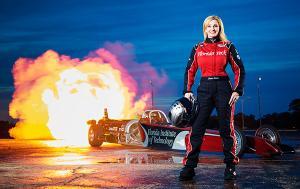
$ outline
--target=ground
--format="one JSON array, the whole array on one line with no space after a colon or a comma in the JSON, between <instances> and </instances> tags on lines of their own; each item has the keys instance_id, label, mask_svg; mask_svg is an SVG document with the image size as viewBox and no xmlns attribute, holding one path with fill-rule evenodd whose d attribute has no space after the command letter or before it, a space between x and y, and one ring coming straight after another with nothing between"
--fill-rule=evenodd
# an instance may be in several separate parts
<instances>
[{"instance_id":1,"label":"ground","mask_svg":"<svg viewBox=\"0 0 300 189\"><path fill-rule=\"evenodd\" d=\"M216 153L201 153L199 164L196 170L196 176L194 181L182 182L178 180L179 171L182 167L181 162L184 155L183 151L164 151L156 150L135 146L128 146L106 143L101 147L97 148L85 147L79 147L63 144L59 141L23 140L0 140L0 188L300 188L300 131L284 133L283 141L296 148L296 154L288 154L270 159L262 158L253 154L245 154L241 160L237 168L238 180L234 182L224 182L223 177L224 167L223 162L223 155Z\"/></svg>"}]
</instances>

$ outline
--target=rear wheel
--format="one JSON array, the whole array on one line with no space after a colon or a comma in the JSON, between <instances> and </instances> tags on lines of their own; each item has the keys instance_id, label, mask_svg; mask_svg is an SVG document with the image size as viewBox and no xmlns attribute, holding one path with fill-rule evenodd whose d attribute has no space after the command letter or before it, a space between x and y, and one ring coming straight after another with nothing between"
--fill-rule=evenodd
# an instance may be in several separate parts
<instances>
[{"instance_id":1,"label":"rear wheel","mask_svg":"<svg viewBox=\"0 0 300 189\"><path fill-rule=\"evenodd\" d=\"M239 128L235 128L234 133L235 131L236 141L237 141L236 148L236 156L241 157L243 154L245 149L246 143L246 138L244 134Z\"/></svg>"},{"instance_id":2,"label":"rear wheel","mask_svg":"<svg viewBox=\"0 0 300 189\"><path fill-rule=\"evenodd\" d=\"M90 127L88 133L88 138L89 144L93 147L98 147L102 145L103 141L101 138L102 138L100 134L100 129L96 126L94 125Z\"/></svg>"},{"instance_id":3,"label":"rear wheel","mask_svg":"<svg viewBox=\"0 0 300 189\"><path fill-rule=\"evenodd\" d=\"M257 129L255 135L255 136L263 138L271 142L276 144L280 144L281 141L279 133L276 128L275 128L271 125L263 125Z\"/></svg>"}]
</instances>

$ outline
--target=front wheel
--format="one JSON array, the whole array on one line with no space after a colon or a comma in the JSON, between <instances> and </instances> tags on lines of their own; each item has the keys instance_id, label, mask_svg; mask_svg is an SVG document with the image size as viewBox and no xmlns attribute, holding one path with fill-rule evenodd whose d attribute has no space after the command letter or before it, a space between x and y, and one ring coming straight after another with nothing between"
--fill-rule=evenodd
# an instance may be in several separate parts
<instances>
[{"instance_id":1,"label":"front wheel","mask_svg":"<svg viewBox=\"0 0 300 189\"><path fill-rule=\"evenodd\" d=\"M257 129L255 135L255 136L263 138L271 142L276 144L280 144L281 142L280 136L278 131L277 130L277 129L270 125L263 125Z\"/></svg>"},{"instance_id":2,"label":"front wheel","mask_svg":"<svg viewBox=\"0 0 300 189\"><path fill-rule=\"evenodd\" d=\"M89 144L93 147L98 147L102 145L103 141L101 138L100 131L100 129L96 126L91 126L89 129L88 134L88 138Z\"/></svg>"},{"instance_id":3,"label":"front wheel","mask_svg":"<svg viewBox=\"0 0 300 189\"><path fill-rule=\"evenodd\" d=\"M239 157L241 157L243 154L245 149L246 143L246 138L244 134L239 128L235 128L234 133L235 131L236 140L237 144L236 145L236 153L235 155Z\"/></svg>"}]
</instances>

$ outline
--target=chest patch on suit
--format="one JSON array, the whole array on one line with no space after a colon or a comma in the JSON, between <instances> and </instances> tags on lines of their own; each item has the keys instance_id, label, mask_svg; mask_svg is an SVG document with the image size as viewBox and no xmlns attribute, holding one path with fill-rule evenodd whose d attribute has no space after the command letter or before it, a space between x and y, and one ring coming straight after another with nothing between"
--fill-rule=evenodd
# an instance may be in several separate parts
<instances>
[{"instance_id":1,"label":"chest patch on suit","mask_svg":"<svg viewBox=\"0 0 300 189\"><path fill-rule=\"evenodd\" d=\"M215 56L213 55L220 56L226 56L227 55L226 50L221 50L223 51L211 51L207 52L201 51L197 53L197 56Z\"/></svg>"}]
</instances>

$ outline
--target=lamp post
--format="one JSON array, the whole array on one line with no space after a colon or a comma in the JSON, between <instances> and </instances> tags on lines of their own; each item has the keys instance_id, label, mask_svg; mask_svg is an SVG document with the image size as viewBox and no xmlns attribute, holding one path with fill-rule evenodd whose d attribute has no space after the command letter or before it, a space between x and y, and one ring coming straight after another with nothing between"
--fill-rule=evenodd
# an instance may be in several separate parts
<instances>
[{"instance_id":1,"label":"lamp post","mask_svg":"<svg viewBox=\"0 0 300 189\"><path fill-rule=\"evenodd\" d=\"M261 75L260 77L259 75L257 78L257 88L258 102L258 110L259 122L259 126L260 126L262 125L261 120L261 102L260 87L260 82L262 79Z\"/></svg>"},{"instance_id":2,"label":"lamp post","mask_svg":"<svg viewBox=\"0 0 300 189\"><path fill-rule=\"evenodd\" d=\"M242 127L244 130L244 125L245 127L244 122L244 104L245 100L249 100L252 98L248 96L247 97L243 97L240 99L241 103L241 107L242 117Z\"/></svg>"},{"instance_id":3,"label":"lamp post","mask_svg":"<svg viewBox=\"0 0 300 189\"><path fill-rule=\"evenodd\" d=\"M155 108L154 107L154 96L153 87L153 83L151 79L149 82L151 86L151 109Z\"/></svg>"}]
</instances>

